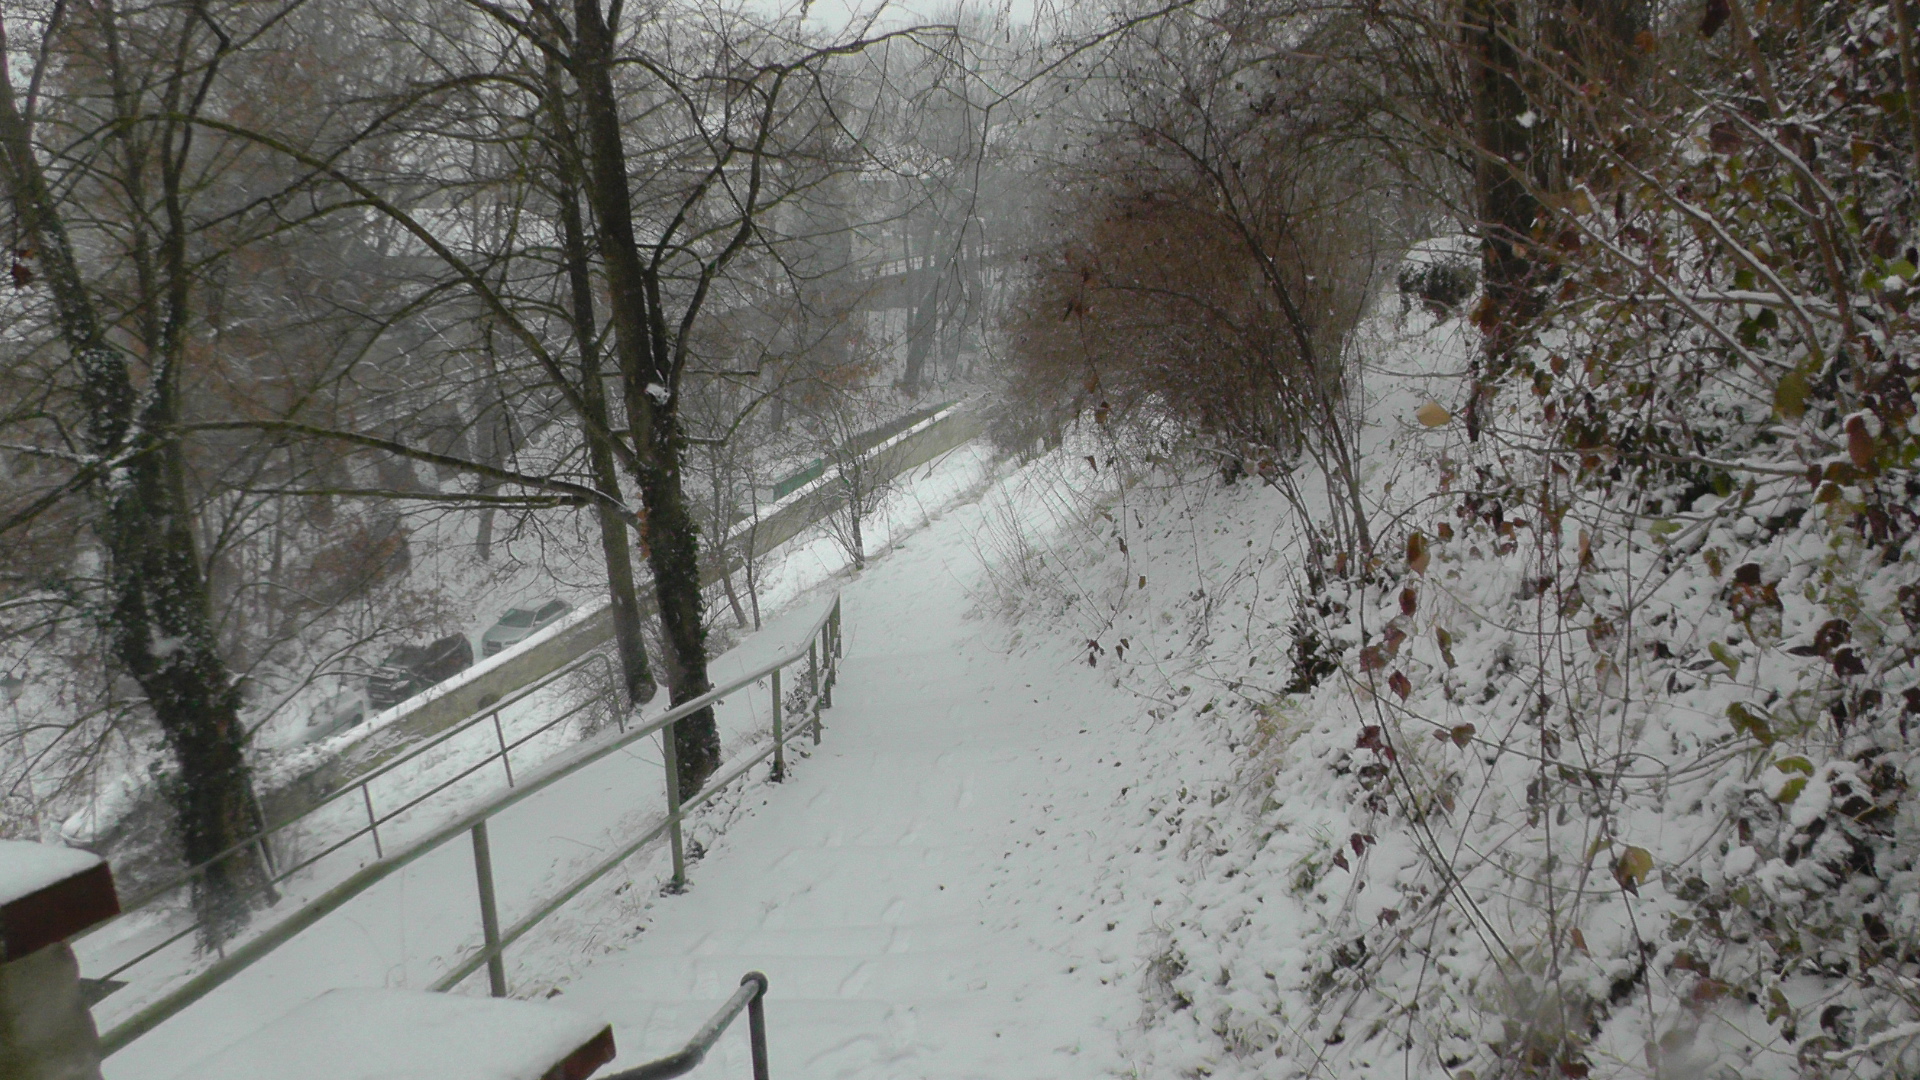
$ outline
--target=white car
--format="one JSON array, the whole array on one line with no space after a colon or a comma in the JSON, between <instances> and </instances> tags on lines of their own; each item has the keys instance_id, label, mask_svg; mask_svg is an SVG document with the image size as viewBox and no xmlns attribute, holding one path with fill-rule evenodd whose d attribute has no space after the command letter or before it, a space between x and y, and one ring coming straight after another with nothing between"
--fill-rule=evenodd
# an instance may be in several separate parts
<instances>
[{"instance_id":1,"label":"white car","mask_svg":"<svg viewBox=\"0 0 1920 1080\"><path fill-rule=\"evenodd\" d=\"M350 727L365 722L368 710L366 698L352 691L343 690L323 699L310 715L302 740L309 743L319 741Z\"/></svg>"},{"instance_id":2,"label":"white car","mask_svg":"<svg viewBox=\"0 0 1920 1080\"><path fill-rule=\"evenodd\" d=\"M482 655L490 657L521 642L562 617L571 610L571 605L562 600L555 599L530 606L510 608L496 624L482 635Z\"/></svg>"}]
</instances>

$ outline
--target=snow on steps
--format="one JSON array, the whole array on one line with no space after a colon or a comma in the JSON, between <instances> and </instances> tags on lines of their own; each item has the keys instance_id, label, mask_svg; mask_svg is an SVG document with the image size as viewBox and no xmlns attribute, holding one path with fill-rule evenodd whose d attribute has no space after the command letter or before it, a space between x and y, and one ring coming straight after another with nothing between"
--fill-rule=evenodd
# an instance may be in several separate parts
<instances>
[{"instance_id":1,"label":"snow on steps","mask_svg":"<svg viewBox=\"0 0 1920 1080\"><path fill-rule=\"evenodd\" d=\"M448 1080L572 1080L585 1077L614 1056L613 1032L603 1021L548 1004L388 989L334 989L280 1017L249 1036L180 1072L177 1080Z\"/></svg>"}]
</instances>

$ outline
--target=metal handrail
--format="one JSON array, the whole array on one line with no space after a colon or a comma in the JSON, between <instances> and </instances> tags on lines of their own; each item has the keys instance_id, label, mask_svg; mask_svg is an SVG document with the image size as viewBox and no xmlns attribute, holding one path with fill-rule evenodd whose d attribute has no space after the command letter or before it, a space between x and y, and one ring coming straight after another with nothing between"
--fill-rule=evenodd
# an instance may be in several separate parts
<instances>
[{"instance_id":1,"label":"metal handrail","mask_svg":"<svg viewBox=\"0 0 1920 1080\"><path fill-rule=\"evenodd\" d=\"M593 652L510 692L504 699L484 706L357 779L329 793L308 808L252 834L127 902L118 917L88 928L74 938L75 942L142 910L206 872L208 868L248 848L264 845L269 839L358 791L368 806L369 826L339 839L299 863L276 871L258 888L271 889L356 840L370 836L374 841L377 858L384 854L377 827L418 806L424 796L383 815L373 813L369 784L490 718L497 723L501 711L596 661L600 663L611 681L611 661L604 652ZM426 793L430 797L496 759L503 761L511 781L511 765L506 753L613 694L609 691L593 695L563 715L507 746L501 734L501 750ZM918 411L920 415L869 450L876 450L931 421L939 420L963 401L950 401ZM190 935L195 927L190 926L127 961L106 976L110 979ZM735 528L728 539L749 530L756 522L748 521ZM776 761L776 772L784 771L784 761Z\"/></svg>"},{"instance_id":2,"label":"metal handrail","mask_svg":"<svg viewBox=\"0 0 1920 1080\"><path fill-rule=\"evenodd\" d=\"M842 645L840 597L836 594L832 603L809 630L804 643L747 674L677 706L647 724L609 734L554 757L510 787L432 832L361 868L257 936L229 949L220 959L101 1035L102 1053L110 1055L161 1024L375 884L463 833L472 835L483 911L492 907L492 884L485 826L489 818L604 757L643 738L663 732L663 748L672 748L671 725L771 676L773 682L772 743L730 769L689 800L679 800L672 753L664 754L669 804L663 820L542 905L504 934L485 924L486 944L433 987L447 990L483 965L489 967L494 996L506 995L501 954L508 945L631 854L666 831L674 841L674 885L685 886L685 864L680 842L684 812L707 801L769 755L775 758L777 775L784 773L784 742L810 730L816 744L821 736L820 708L829 707ZM806 720L790 731L784 730L785 708L780 696L780 671L807 656L812 693Z\"/></svg>"},{"instance_id":3,"label":"metal handrail","mask_svg":"<svg viewBox=\"0 0 1920 1080\"><path fill-rule=\"evenodd\" d=\"M611 660L602 652L594 652L513 691L507 698L490 704L352 782L322 797L312 806L244 838L206 860L189 867L172 878L141 893L122 907L121 914L86 930L73 940L77 941L127 917L205 873L208 868L299 823L426 752L463 733L514 704L597 661L603 665L605 677L612 678ZM275 885L367 832L362 830L298 865L277 873L264 887ZM517 746L559 722L606 698L606 691L595 695L512 745ZM381 818L384 822L403 810ZM491 755L482 764L489 762L499 755Z\"/></svg>"},{"instance_id":4,"label":"metal handrail","mask_svg":"<svg viewBox=\"0 0 1920 1080\"><path fill-rule=\"evenodd\" d=\"M450 990L485 965L491 969L504 950L573 898L626 859L676 826L678 819L663 815L647 829L577 879L542 902L514 925L489 938L489 943L467 957L430 986L435 991ZM815 714L784 734L781 741L761 749L733 766L680 806L681 815L704 804L752 768L776 752L785 740L812 732L818 742L819 719ZM684 858L683 854L676 859L676 882L684 883ZM491 888L490 884L482 884L483 895Z\"/></svg>"},{"instance_id":5,"label":"metal handrail","mask_svg":"<svg viewBox=\"0 0 1920 1080\"><path fill-rule=\"evenodd\" d=\"M401 756L328 795L313 806L250 837L143 894L125 906L119 915L76 935L75 942L143 910L205 872L208 867L248 847L265 844L268 839L358 791L367 810L368 824L336 839L292 865L280 867L258 888L270 890L362 838L371 836L377 858L385 856L379 829L497 760L503 764L510 788L513 782L509 753L613 695L613 690L598 692L509 743L499 731L499 712L598 660L611 677L610 661L604 654L595 652L517 690L511 697L481 709L459 724L414 747ZM494 723L501 747L395 809L376 815L370 786L374 780L491 717ZM195 933L199 924L191 922L99 976L105 981L115 981L123 974Z\"/></svg>"},{"instance_id":6,"label":"metal handrail","mask_svg":"<svg viewBox=\"0 0 1920 1080\"><path fill-rule=\"evenodd\" d=\"M683 1075L697 1067L717 1040L744 1007L749 1013L749 1032L754 1080L769 1080L763 1002L769 985L766 976L758 971L751 971L742 977L740 987L729 999L689 1040L681 1050L673 1054L609 1076L603 1080L662 1080Z\"/></svg>"},{"instance_id":7,"label":"metal handrail","mask_svg":"<svg viewBox=\"0 0 1920 1080\"><path fill-rule=\"evenodd\" d=\"M373 839L376 858L385 857L379 827L410 811L426 800L499 759L512 783L509 752L613 694L612 690L596 694L509 745L498 731L500 750L402 806L381 815L373 809L370 784L401 766L491 718L498 729L500 711L597 661L611 679L611 661L604 652L593 652L510 692L506 698L476 710L460 721L409 748L407 752L326 795L306 809L239 840L222 851L128 901L118 916L89 928L72 939L76 942L147 908L205 873L207 869L250 847L264 847L270 839L358 791L366 806L368 825L336 840L291 866L273 868L273 874L257 888L269 890L363 837ZM111 980L191 935L198 927L190 924L130 958L102 977ZM872 449L878 449L931 421L940 420L962 401L934 405ZM783 755L776 749L775 776L785 773ZM750 530L755 521L736 526L728 539Z\"/></svg>"}]
</instances>

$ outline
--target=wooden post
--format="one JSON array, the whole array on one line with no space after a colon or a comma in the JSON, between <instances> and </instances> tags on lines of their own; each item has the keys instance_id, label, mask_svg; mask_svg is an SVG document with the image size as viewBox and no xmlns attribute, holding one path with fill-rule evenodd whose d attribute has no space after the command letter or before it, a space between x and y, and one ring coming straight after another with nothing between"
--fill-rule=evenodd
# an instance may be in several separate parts
<instances>
[{"instance_id":1,"label":"wooden post","mask_svg":"<svg viewBox=\"0 0 1920 1080\"><path fill-rule=\"evenodd\" d=\"M99 1080L102 1050L81 984L77 961L66 939L120 912L109 868L98 856L71 848L15 841L0 842L0 1080Z\"/></svg>"}]
</instances>

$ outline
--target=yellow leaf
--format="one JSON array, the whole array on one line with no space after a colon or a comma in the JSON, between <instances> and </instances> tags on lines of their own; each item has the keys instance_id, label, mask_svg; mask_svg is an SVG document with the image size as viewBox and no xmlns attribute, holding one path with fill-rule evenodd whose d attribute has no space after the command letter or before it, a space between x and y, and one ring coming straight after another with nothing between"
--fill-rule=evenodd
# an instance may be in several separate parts
<instances>
[{"instance_id":1,"label":"yellow leaf","mask_svg":"<svg viewBox=\"0 0 1920 1080\"><path fill-rule=\"evenodd\" d=\"M1590 198L1584 190L1577 189L1563 194L1546 194L1542 199L1555 209L1576 216L1584 216L1593 213L1593 205Z\"/></svg>"},{"instance_id":2,"label":"yellow leaf","mask_svg":"<svg viewBox=\"0 0 1920 1080\"><path fill-rule=\"evenodd\" d=\"M1437 403L1430 401L1416 410L1415 417L1424 426L1430 428L1442 426L1448 423L1452 418L1448 410Z\"/></svg>"},{"instance_id":3,"label":"yellow leaf","mask_svg":"<svg viewBox=\"0 0 1920 1080\"><path fill-rule=\"evenodd\" d=\"M1775 740L1769 725L1759 716L1754 713L1743 703L1735 702L1727 707L1726 714L1736 731L1748 734L1763 745L1771 746Z\"/></svg>"},{"instance_id":4,"label":"yellow leaf","mask_svg":"<svg viewBox=\"0 0 1920 1080\"><path fill-rule=\"evenodd\" d=\"M1732 677L1738 678L1741 662L1740 658L1728 648L1719 642L1713 642L1708 645L1708 650L1712 657L1727 667Z\"/></svg>"},{"instance_id":5,"label":"yellow leaf","mask_svg":"<svg viewBox=\"0 0 1920 1080\"><path fill-rule=\"evenodd\" d=\"M1645 883L1653 868L1653 859L1650 853L1644 849L1636 846L1629 846L1626 850L1616 861L1614 869L1614 878L1624 888L1637 893L1637 886Z\"/></svg>"},{"instance_id":6,"label":"yellow leaf","mask_svg":"<svg viewBox=\"0 0 1920 1080\"><path fill-rule=\"evenodd\" d=\"M1804 415L1810 387L1807 377L1800 371L1796 370L1784 376L1776 386L1774 397L1774 409L1781 417L1789 421L1797 421Z\"/></svg>"}]
</instances>

